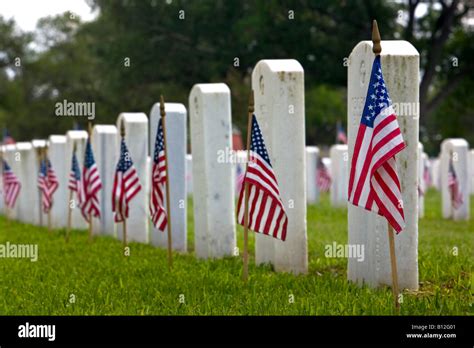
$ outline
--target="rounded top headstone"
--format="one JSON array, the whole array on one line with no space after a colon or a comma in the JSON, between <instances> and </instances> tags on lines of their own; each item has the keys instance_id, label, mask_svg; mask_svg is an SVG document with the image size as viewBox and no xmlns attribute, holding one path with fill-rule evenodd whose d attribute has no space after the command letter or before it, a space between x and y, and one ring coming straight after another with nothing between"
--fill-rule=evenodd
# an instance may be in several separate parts
<instances>
[{"instance_id":1,"label":"rounded top headstone","mask_svg":"<svg viewBox=\"0 0 474 348\"><path fill-rule=\"evenodd\" d=\"M50 135L49 138L49 142L52 143L66 143L66 136L62 135Z\"/></svg>"},{"instance_id":2,"label":"rounded top headstone","mask_svg":"<svg viewBox=\"0 0 474 348\"><path fill-rule=\"evenodd\" d=\"M33 146L31 142L20 142L16 143L16 150L19 151L31 150L33 147Z\"/></svg>"}]
</instances>

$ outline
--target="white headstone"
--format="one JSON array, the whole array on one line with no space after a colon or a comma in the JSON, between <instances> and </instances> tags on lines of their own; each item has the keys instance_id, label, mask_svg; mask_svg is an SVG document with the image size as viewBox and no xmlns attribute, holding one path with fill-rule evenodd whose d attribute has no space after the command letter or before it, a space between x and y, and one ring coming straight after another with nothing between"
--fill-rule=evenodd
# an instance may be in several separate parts
<instances>
[{"instance_id":1,"label":"white headstone","mask_svg":"<svg viewBox=\"0 0 474 348\"><path fill-rule=\"evenodd\" d=\"M284 242L262 234L256 234L256 263L271 262L277 271L297 273L307 273L308 267L306 217L306 169L305 136L304 73L302 66L297 60L287 60L262 60L257 63L252 74L252 86L255 96L255 114L259 123L279 186L281 196L288 218L287 236Z\"/></svg>"},{"instance_id":2,"label":"white headstone","mask_svg":"<svg viewBox=\"0 0 474 348\"><path fill-rule=\"evenodd\" d=\"M440 190L441 186L440 180L441 182L440 167L440 159L439 157L431 160L431 166L432 184L435 189Z\"/></svg>"},{"instance_id":3,"label":"white headstone","mask_svg":"<svg viewBox=\"0 0 474 348\"><path fill-rule=\"evenodd\" d=\"M50 135L49 140L48 156L51 162L52 167L55 172L59 185L53 196L53 204L51 210L51 224L52 228L62 228L67 226L68 206L67 202L68 200L68 182L69 168L66 167L66 136L62 135Z\"/></svg>"},{"instance_id":4,"label":"white headstone","mask_svg":"<svg viewBox=\"0 0 474 348\"><path fill-rule=\"evenodd\" d=\"M187 197L192 196L193 192L192 163L192 156L191 154L187 154L186 157L186 187Z\"/></svg>"},{"instance_id":5,"label":"white headstone","mask_svg":"<svg viewBox=\"0 0 474 348\"><path fill-rule=\"evenodd\" d=\"M315 146L306 146L306 180L307 204L313 204L319 202L319 190L317 184L317 165L319 158L319 148Z\"/></svg>"},{"instance_id":6,"label":"white headstone","mask_svg":"<svg viewBox=\"0 0 474 348\"><path fill-rule=\"evenodd\" d=\"M184 104L172 103L165 103L165 110L166 114L165 123L167 139L167 153L168 157L167 166L167 171L170 188L171 215L172 249L183 252L187 252L187 229L186 172L187 120L187 112ZM150 126L149 153L153 160L158 123L160 119L160 103L155 103L152 108L150 114ZM167 247L168 239L168 234L167 229L162 232L152 226L151 233L151 240L152 244L165 248ZM150 165L150 176L152 168L153 162Z\"/></svg>"},{"instance_id":7,"label":"white headstone","mask_svg":"<svg viewBox=\"0 0 474 348\"><path fill-rule=\"evenodd\" d=\"M127 242L133 241L147 243L149 240L149 210L147 190L148 185L147 180L148 175L147 170L148 144L148 117L143 113L121 113L117 120L118 137L117 138L117 151L120 151L120 128L121 122L124 122L125 128L125 141L139 179L142 188L136 196L131 201L129 205L129 217L127 220ZM117 224L117 236L121 241L123 238L123 223Z\"/></svg>"},{"instance_id":8,"label":"white headstone","mask_svg":"<svg viewBox=\"0 0 474 348\"><path fill-rule=\"evenodd\" d=\"M348 149L347 145L341 144L331 146L330 150L331 166L331 170L332 174L331 181L330 193L331 203L332 206L346 207L348 203L347 199L348 189Z\"/></svg>"},{"instance_id":9,"label":"white headstone","mask_svg":"<svg viewBox=\"0 0 474 348\"><path fill-rule=\"evenodd\" d=\"M16 153L18 157L18 171L15 172L22 185L20 193L17 199L16 208L17 214L16 218L24 223L39 224L39 208L40 203L37 184L38 166L36 162L37 158L35 150L30 142L18 142L16 145Z\"/></svg>"},{"instance_id":10,"label":"white headstone","mask_svg":"<svg viewBox=\"0 0 474 348\"><path fill-rule=\"evenodd\" d=\"M116 236L116 228L114 220L114 216L112 210L112 198L113 180L118 159L118 154L119 150L117 141L118 133L116 126L112 125L95 125L93 129L91 143L95 159L101 180L102 184L102 188L99 194L99 201L101 212L101 218L93 220L93 233L97 234Z\"/></svg>"},{"instance_id":11,"label":"white headstone","mask_svg":"<svg viewBox=\"0 0 474 348\"><path fill-rule=\"evenodd\" d=\"M232 163L224 159L219 162L219 158L231 148L232 137L230 91L226 84L220 83L213 84L197 84L192 88L189 99L192 156L193 160L193 168L192 172L193 180L195 246L196 256L200 258L216 258L233 255L236 247L235 206L234 197L234 176Z\"/></svg>"},{"instance_id":12,"label":"white headstone","mask_svg":"<svg viewBox=\"0 0 474 348\"><path fill-rule=\"evenodd\" d=\"M418 170L417 154L418 150L419 118L418 108L419 102L419 52L407 41L382 41L381 63L386 85L395 110L406 147L396 158L401 186L406 227L401 233L395 236L395 246L400 289L418 289L418 194L417 190ZM348 204L349 245L364 245L365 257L363 263L354 258L348 258L348 280L373 286L392 284L390 256L388 240L387 223L385 219L372 212ZM353 50L349 58L348 79L348 120L349 152L349 172L351 164L355 141L361 119L374 59L371 41L361 41Z\"/></svg>"},{"instance_id":13,"label":"white headstone","mask_svg":"<svg viewBox=\"0 0 474 348\"><path fill-rule=\"evenodd\" d=\"M442 212L444 218L451 218L455 220L468 220L470 213L469 179L468 158L469 146L466 140L458 138L453 139L445 139L441 144L441 154L440 158L441 162L441 182L442 204ZM448 186L448 174L450 157L452 160L453 165L457 178L460 192L462 193L463 203L455 210L452 204L451 197Z\"/></svg>"},{"instance_id":14,"label":"white headstone","mask_svg":"<svg viewBox=\"0 0 474 348\"><path fill-rule=\"evenodd\" d=\"M43 150L47 144L46 140L34 139L31 143L33 147L33 155L29 159L31 162L28 168L32 168L34 174L29 174L28 180L32 180L36 186L36 205L33 209L35 210L34 217L32 223L36 225L47 226L47 214L44 213L42 208L40 208L40 203L42 199L41 194L37 186L37 181L39 170L40 161L39 152Z\"/></svg>"},{"instance_id":15,"label":"white headstone","mask_svg":"<svg viewBox=\"0 0 474 348\"><path fill-rule=\"evenodd\" d=\"M470 176L471 180L470 191L471 194L474 194L474 150L470 150L469 154L470 170Z\"/></svg>"},{"instance_id":16,"label":"white headstone","mask_svg":"<svg viewBox=\"0 0 474 348\"><path fill-rule=\"evenodd\" d=\"M66 148L65 159L67 180L68 182L72 166L72 156L75 143L76 146L76 155L81 174L81 181L83 168L85 148L88 135L87 131L77 130L71 130L66 133ZM77 199L76 193L74 193L72 201L68 203L72 209L71 222L71 228L76 229L85 229L89 227L81 212ZM70 195L70 191L67 187L67 200L69 200Z\"/></svg>"}]
</instances>

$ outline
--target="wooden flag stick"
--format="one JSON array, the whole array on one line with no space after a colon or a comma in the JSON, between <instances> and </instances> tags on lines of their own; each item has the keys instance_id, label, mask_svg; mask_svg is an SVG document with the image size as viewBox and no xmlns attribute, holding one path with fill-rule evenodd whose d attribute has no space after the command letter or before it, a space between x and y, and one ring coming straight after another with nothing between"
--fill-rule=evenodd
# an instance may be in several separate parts
<instances>
[{"instance_id":1,"label":"wooden flag stick","mask_svg":"<svg viewBox=\"0 0 474 348\"><path fill-rule=\"evenodd\" d=\"M245 283L248 279L248 239L249 209L248 205L249 195L249 188L248 183L244 180L244 190L245 188L244 197L244 241L243 264L243 271L242 278ZM247 156L246 169L245 173L247 173L251 155L250 152L251 135L252 125L252 119L254 111L254 95L252 90L249 97L248 116L247 141Z\"/></svg>"},{"instance_id":2,"label":"wooden flag stick","mask_svg":"<svg viewBox=\"0 0 474 348\"><path fill-rule=\"evenodd\" d=\"M400 309L400 304L398 298L399 294L398 277L396 257L395 250L394 231L391 225L388 223L388 234L389 240L390 256L391 262L392 284L392 290L394 298L396 310L398 314Z\"/></svg>"},{"instance_id":3,"label":"wooden flag stick","mask_svg":"<svg viewBox=\"0 0 474 348\"><path fill-rule=\"evenodd\" d=\"M165 122L166 119L165 104L163 96L161 94L160 99L160 113L162 122L163 132L163 136L165 151L166 164L165 168L166 172L166 199L167 221L167 232L168 262L169 270L171 270L173 265L172 254L172 230L171 211L170 196L169 177L170 173L169 168L168 147Z\"/></svg>"},{"instance_id":4,"label":"wooden flag stick","mask_svg":"<svg viewBox=\"0 0 474 348\"><path fill-rule=\"evenodd\" d=\"M51 203L47 213L47 219L48 231L51 235L52 229L51 215L51 211L53 204L53 198L51 195ZM45 146L43 155L45 162L48 157L48 148L49 147ZM46 175L48 175L48 167L47 170ZM44 164L47 165L47 163Z\"/></svg>"},{"instance_id":5,"label":"wooden flag stick","mask_svg":"<svg viewBox=\"0 0 474 348\"><path fill-rule=\"evenodd\" d=\"M66 232L66 236L65 238L67 243L69 240L70 231L72 224L72 213L71 202L73 199L73 190L69 190L69 199L67 203L68 209L68 219ZM76 151L76 144L74 140L73 141L73 155Z\"/></svg>"},{"instance_id":6,"label":"wooden flag stick","mask_svg":"<svg viewBox=\"0 0 474 348\"><path fill-rule=\"evenodd\" d=\"M40 188L38 186L39 204L39 216L40 226L43 226L43 218L42 199L42 192ZM42 148L40 147L38 147L36 151L38 159L38 167L40 171L41 170L42 156ZM37 175L39 175L39 171L38 171Z\"/></svg>"},{"instance_id":7,"label":"wooden flag stick","mask_svg":"<svg viewBox=\"0 0 474 348\"><path fill-rule=\"evenodd\" d=\"M123 237L123 243L124 251L128 244L127 241L127 218L124 210L123 213ZM120 130L122 139L125 137L125 127L123 119L122 118ZM118 202L115 203L117 203L116 206L119 206Z\"/></svg>"},{"instance_id":8,"label":"wooden flag stick","mask_svg":"<svg viewBox=\"0 0 474 348\"><path fill-rule=\"evenodd\" d=\"M388 234L390 253L391 264L392 282L392 288L395 304L396 310L399 314L400 306L398 299L399 292L398 279L397 267L395 249L394 232L392 227L388 222ZM380 55L382 49L381 44L381 37L378 28L377 21L373 19L372 26L372 30L373 52L376 55Z\"/></svg>"},{"instance_id":9,"label":"wooden flag stick","mask_svg":"<svg viewBox=\"0 0 474 348\"><path fill-rule=\"evenodd\" d=\"M65 239L67 243L69 240L69 236L72 223L72 213L71 202L73 199L73 191L71 190L69 190L69 198L67 203L68 209L68 217L66 233Z\"/></svg>"},{"instance_id":10,"label":"wooden flag stick","mask_svg":"<svg viewBox=\"0 0 474 348\"><path fill-rule=\"evenodd\" d=\"M93 217L91 212L90 211L88 216L89 220L89 224L88 239L89 243L92 242L93 236ZM88 125L88 132L89 142L91 142L92 132L92 124L89 120ZM85 180L85 178L82 179ZM85 166L85 163L84 164Z\"/></svg>"}]
</instances>

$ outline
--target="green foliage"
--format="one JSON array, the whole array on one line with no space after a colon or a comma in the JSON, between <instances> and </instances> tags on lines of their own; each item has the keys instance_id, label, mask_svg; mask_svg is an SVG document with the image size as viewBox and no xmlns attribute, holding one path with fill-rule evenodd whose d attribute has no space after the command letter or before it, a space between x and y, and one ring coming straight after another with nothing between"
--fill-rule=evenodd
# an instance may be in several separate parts
<instances>
[{"instance_id":1,"label":"green foliage","mask_svg":"<svg viewBox=\"0 0 474 348\"><path fill-rule=\"evenodd\" d=\"M371 19L377 18L383 40L407 38L420 52L420 69L425 72L427 65L436 66L436 73L429 85L428 100L422 101L421 138L431 156L438 153L440 139L450 136L462 136L474 143L474 133L470 132L473 116L469 92L472 88L474 43L472 31L462 24L463 13L459 14L451 21L450 34L440 47L434 45L443 24L444 11L437 1L422 2L427 11L423 16L417 17L411 32L400 16L400 10L407 12L408 2L376 1L321 1L212 0L190 1L127 0L123 1L89 0L90 5L99 11L98 19L83 24L78 17L71 17L69 13L40 20L35 33L22 33L14 27L14 23L0 18L0 126L8 126L15 139L24 140L61 133L72 127L73 119L54 117L55 103L64 100L96 103L97 123L114 123L118 114L125 111L138 111L147 113L162 93L167 101L188 104L189 91L195 83L224 82L229 85L232 95L232 121L243 130L245 138L247 104L252 67L261 59L297 59L305 69L307 144L334 144L336 121L347 119L345 89L347 82L347 67L343 64L358 41L370 39ZM22 66L14 66L14 57L21 57ZM429 61L429 57L439 50L439 59ZM458 58L459 66L453 68L452 57ZM460 0L460 9L466 8L467 1Z\"/></svg>"},{"instance_id":2,"label":"green foliage","mask_svg":"<svg viewBox=\"0 0 474 348\"><path fill-rule=\"evenodd\" d=\"M123 257L121 243L110 237L97 237L90 245L85 231L74 231L68 244L64 240L64 229L49 234L46 229L0 219L0 243L38 243L39 257L37 263L26 259L0 259L0 314L5 315L390 315L394 314L392 293L388 287L375 289L360 287L346 280L347 259L324 257L325 245L335 242L342 244L347 243L347 210L331 208L327 194L323 195L321 204L308 207L308 230L309 274L296 276L272 271L270 266L254 266L254 234L250 233L250 277L247 286L241 280L241 259L236 257L219 260L197 260L193 253L192 201L189 210L189 254L174 253L174 269L168 272L166 250L139 243L131 243L131 256ZM470 315L470 280L472 269L473 221L456 222L442 219L440 211L441 204L439 192L429 191L426 198L426 217L420 221L419 244L420 291L414 292L405 291L401 315ZM237 235L240 251L243 244L242 230L239 226ZM451 249L458 246L459 256L454 256ZM179 302L180 294L184 295L185 304ZM69 303L72 293L75 297L75 303ZM289 295L294 295L294 303L289 302Z\"/></svg>"}]
</instances>

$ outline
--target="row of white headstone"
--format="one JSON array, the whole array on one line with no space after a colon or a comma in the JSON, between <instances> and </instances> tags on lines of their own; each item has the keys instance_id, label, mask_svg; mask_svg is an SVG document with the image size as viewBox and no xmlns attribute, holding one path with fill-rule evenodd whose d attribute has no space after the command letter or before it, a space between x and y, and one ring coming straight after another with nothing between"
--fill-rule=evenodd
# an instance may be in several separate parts
<instances>
[{"instance_id":1,"label":"row of white headstone","mask_svg":"<svg viewBox=\"0 0 474 348\"><path fill-rule=\"evenodd\" d=\"M189 112L192 158L186 155L186 108L180 104L166 104L169 160L173 249L186 251L186 190L191 189L193 195L195 251L198 258L215 258L236 255L235 188L235 157L226 155L232 147L230 89L224 83L196 84L189 94ZM281 195L288 217L288 239L284 242L260 234L256 234L255 251L256 264L271 262L276 271L303 273L308 271L306 216L307 199L306 194L306 161L316 163L318 151L313 148L308 155L305 149L304 71L296 60L261 60L252 72L252 86L255 96L255 111L279 185ZM399 122L407 147L398 157L407 226L396 239L397 260L399 265L399 279L401 288L418 288L418 196L417 192L418 170L418 115L400 115ZM150 121L144 113L120 113L117 123L124 122L129 150L144 189L131 203L129 233L131 240L166 245L166 235L150 228L148 213L149 175L159 110L155 103L150 114ZM365 257L363 263L349 258L348 279L376 285L391 283L386 221L377 215L349 205L348 210L349 244L365 245ZM351 159L373 59L372 42L364 41L355 47L349 58L348 83L348 147L336 146L331 149L333 175L342 176L336 182L344 184L333 189L332 201L345 206L346 198L347 167ZM382 62L386 81L393 102L418 102L419 54L410 43L402 41L383 41ZM102 180L107 185L102 192L101 201L104 218L95 224L98 233L121 235L121 225L115 226L110 213L111 184L117 159L119 139L116 126L95 125L92 140ZM63 181L61 186L65 189L74 139L79 153L83 153L87 132L71 131L65 136L50 136L50 154L53 165ZM57 227L63 226L67 208L67 191L56 195ZM85 224L76 209L73 227L84 228ZM28 170L15 170L35 177L34 159ZM34 196L37 190L34 182L22 195ZM18 145L13 149L7 149L7 160L17 152ZM39 204L28 205L29 216L37 216L30 210ZM16 166L23 166L22 162L9 161ZM192 162L192 172L185 167ZM29 156L35 157L32 149ZM318 195L312 192L312 199Z\"/></svg>"},{"instance_id":2,"label":"row of white headstone","mask_svg":"<svg viewBox=\"0 0 474 348\"><path fill-rule=\"evenodd\" d=\"M424 150L423 144L418 142L418 184L419 188L418 213L420 218L424 217L425 210L424 199L427 189L434 187L439 190L443 187L442 204L443 218L469 219L469 194L474 194L474 150L469 151L468 144L464 139L446 139L441 146L441 157L445 159L443 167L441 168L439 159L430 160ZM348 146L339 144L331 146L329 153L329 158L323 158L331 175L330 198L331 205L335 207L347 205L348 167ZM315 146L306 146L306 180L307 200L308 204L313 204L319 202L319 189L317 183L317 165L320 154L319 148ZM456 209L452 208L451 199L447 187L447 177L449 161L449 155L452 150L453 165L458 177L460 187L466 197L460 207ZM427 170L431 179L424 178L425 169Z\"/></svg>"}]
</instances>

